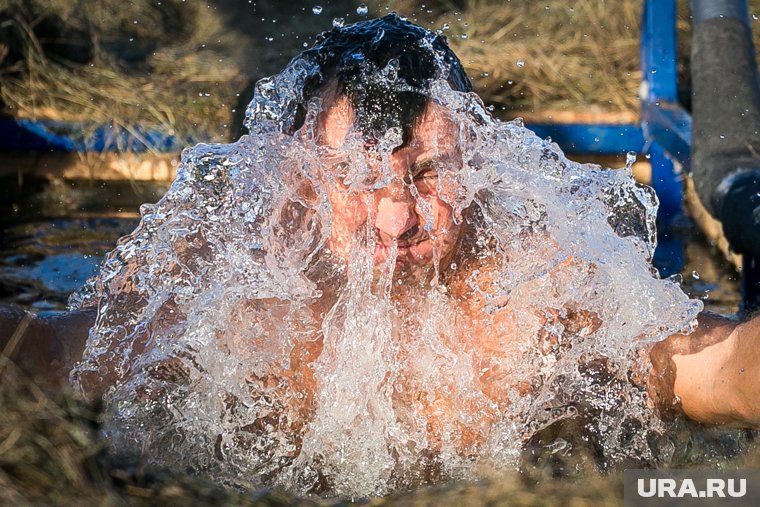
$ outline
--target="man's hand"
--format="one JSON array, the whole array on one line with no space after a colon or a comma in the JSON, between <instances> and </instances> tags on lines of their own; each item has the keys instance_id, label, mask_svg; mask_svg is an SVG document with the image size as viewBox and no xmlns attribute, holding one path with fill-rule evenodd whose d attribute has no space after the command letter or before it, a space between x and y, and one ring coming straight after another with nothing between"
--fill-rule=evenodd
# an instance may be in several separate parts
<instances>
[{"instance_id":1,"label":"man's hand","mask_svg":"<svg viewBox=\"0 0 760 507\"><path fill-rule=\"evenodd\" d=\"M696 331L689 335L674 335L655 345L651 350L650 357L653 365L648 384L650 395L658 407L666 412L678 407L690 418L705 424L721 424L739 427L760 427L760 349L756 340L760 339L760 319L753 319L744 323L710 313L701 313Z\"/></svg>"}]
</instances>

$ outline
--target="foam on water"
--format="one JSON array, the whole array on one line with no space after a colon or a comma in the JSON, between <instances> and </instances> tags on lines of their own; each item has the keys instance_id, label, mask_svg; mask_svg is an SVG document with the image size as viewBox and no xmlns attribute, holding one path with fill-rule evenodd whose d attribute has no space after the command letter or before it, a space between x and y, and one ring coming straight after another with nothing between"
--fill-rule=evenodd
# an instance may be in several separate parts
<instances>
[{"instance_id":1,"label":"foam on water","mask_svg":"<svg viewBox=\"0 0 760 507\"><path fill-rule=\"evenodd\" d=\"M198 474L241 487L278 486L299 493L372 495L443 479L476 477L480 467L515 467L524 442L540 429L585 410L594 410L593 431L610 463L631 456L652 458L647 439L661 428L640 382L646 375L648 346L672 333L690 331L702 303L688 299L674 282L658 279L650 265L655 239L656 198L650 189L636 184L629 170L607 170L568 161L556 145L540 139L517 122L501 122L491 117L476 96L452 91L443 79L433 84L431 97L449 113L461 151L461 167L439 169L438 190L463 225L463 241L452 261L433 266L431 276L403 277L397 271L395 244L381 267L373 264L374 236L369 226L351 238L347 255L339 256L328 247L334 212L326 195L334 180L325 172L323 152L310 129L322 103L312 100L301 136L285 134L296 113L292 104L314 67L298 58L281 74L260 83L247 115L252 134L228 145L201 145L185 150L176 181L158 204L141 206L142 223L106 257L99 275L72 302L72 307L99 306L83 361L72 371L72 383L85 393L106 382L104 433L117 453L142 456L150 465ZM384 163L369 167L359 133L350 133L343 191L371 207L371 194L393 180L387 161L401 134L390 131L375 150Z\"/></svg>"}]
</instances>

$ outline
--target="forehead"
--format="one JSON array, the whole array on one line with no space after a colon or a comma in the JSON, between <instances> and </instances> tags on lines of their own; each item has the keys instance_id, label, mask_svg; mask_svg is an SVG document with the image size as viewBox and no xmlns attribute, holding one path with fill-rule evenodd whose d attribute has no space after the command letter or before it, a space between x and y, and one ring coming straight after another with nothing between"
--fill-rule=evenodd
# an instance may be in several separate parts
<instances>
[{"instance_id":1,"label":"forehead","mask_svg":"<svg viewBox=\"0 0 760 507\"><path fill-rule=\"evenodd\" d=\"M447 108L431 101L417 122L412 131L412 137L400 150L412 150L416 152L437 152L450 150L454 147L457 131L456 127ZM341 148L350 132L355 128L355 114L348 98L342 96L330 102L318 116L316 133L319 144L335 149Z\"/></svg>"}]
</instances>

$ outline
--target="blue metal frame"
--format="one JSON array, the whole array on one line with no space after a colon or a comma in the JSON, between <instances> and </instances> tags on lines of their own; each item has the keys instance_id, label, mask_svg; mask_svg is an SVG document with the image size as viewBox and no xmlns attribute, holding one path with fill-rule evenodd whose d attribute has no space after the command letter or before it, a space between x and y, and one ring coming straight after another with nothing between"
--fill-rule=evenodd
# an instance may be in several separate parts
<instances>
[{"instance_id":1,"label":"blue metal frame","mask_svg":"<svg viewBox=\"0 0 760 507\"><path fill-rule=\"evenodd\" d=\"M658 213L658 245L653 262L663 277L678 273L683 267L685 260L683 241L674 232L674 226L682 220L683 171L688 172L690 167L692 122L690 114L678 104L676 26L677 0L644 0L640 53L642 77L641 98L641 125L528 125L541 137L549 136L567 151L579 153L620 153L631 151L648 154L652 168L652 183L660 202ZM676 170L675 160L680 164L681 171Z\"/></svg>"},{"instance_id":2,"label":"blue metal frame","mask_svg":"<svg viewBox=\"0 0 760 507\"><path fill-rule=\"evenodd\" d=\"M690 114L682 108L678 101L676 26L677 14L677 0L645 0L643 6L640 58L642 76L641 97L641 121L652 168L652 183L660 202L658 213L658 244L653 261L662 276L669 276L682 270L685 262L684 243L674 231L674 226L682 220L683 172L688 172L690 167L692 122ZM682 171L677 171L674 161L679 162Z\"/></svg>"},{"instance_id":3,"label":"blue metal frame","mask_svg":"<svg viewBox=\"0 0 760 507\"><path fill-rule=\"evenodd\" d=\"M645 0L643 7L641 46L640 54L642 75L641 106L641 119L645 137L652 142L649 149L652 165L652 184L660 200L660 220L667 222L681 214L681 204L683 196L683 184L681 175L675 170L672 159L678 159L687 171L690 154L691 130L690 116L679 106L677 89L676 0Z\"/></svg>"},{"instance_id":4,"label":"blue metal frame","mask_svg":"<svg viewBox=\"0 0 760 507\"><path fill-rule=\"evenodd\" d=\"M0 151L63 151L67 152L82 151L141 151L178 152L187 145L199 141L191 139L182 140L159 131L137 126L129 130L106 125L95 127L86 124L54 121L0 118ZM617 155L631 151L642 153L645 147L645 136L639 124L569 124L531 123L525 125L543 139L549 137L565 151L571 153L587 153ZM82 138L82 132L90 129L92 133Z\"/></svg>"},{"instance_id":5,"label":"blue metal frame","mask_svg":"<svg viewBox=\"0 0 760 507\"><path fill-rule=\"evenodd\" d=\"M642 153L645 146L645 138L641 126L637 124L566 124L530 123L525 125L540 137L545 138L549 137L565 151L571 153L587 153L611 155L619 155L631 151Z\"/></svg>"},{"instance_id":6,"label":"blue metal frame","mask_svg":"<svg viewBox=\"0 0 760 507\"><path fill-rule=\"evenodd\" d=\"M138 126L127 128L110 125L95 125L82 123L53 121L46 120L36 121L25 119L0 118L0 151L42 151L85 152L122 151L141 152L145 151L178 152L193 140L183 140L155 129ZM82 132L91 132L84 137Z\"/></svg>"}]
</instances>

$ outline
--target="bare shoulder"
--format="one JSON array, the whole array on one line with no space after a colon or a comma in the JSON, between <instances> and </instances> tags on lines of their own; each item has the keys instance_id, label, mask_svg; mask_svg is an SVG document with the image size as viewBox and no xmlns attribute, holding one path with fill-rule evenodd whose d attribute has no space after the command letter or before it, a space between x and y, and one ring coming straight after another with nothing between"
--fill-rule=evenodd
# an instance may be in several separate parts
<instances>
[{"instance_id":1,"label":"bare shoulder","mask_svg":"<svg viewBox=\"0 0 760 507\"><path fill-rule=\"evenodd\" d=\"M52 383L64 382L72 365L81 358L90 328L94 323L96 310L87 310L68 312L57 315L41 318L15 306L0 305L0 352L15 362L30 374L43 378Z\"/></svg>"}]
</instances>

